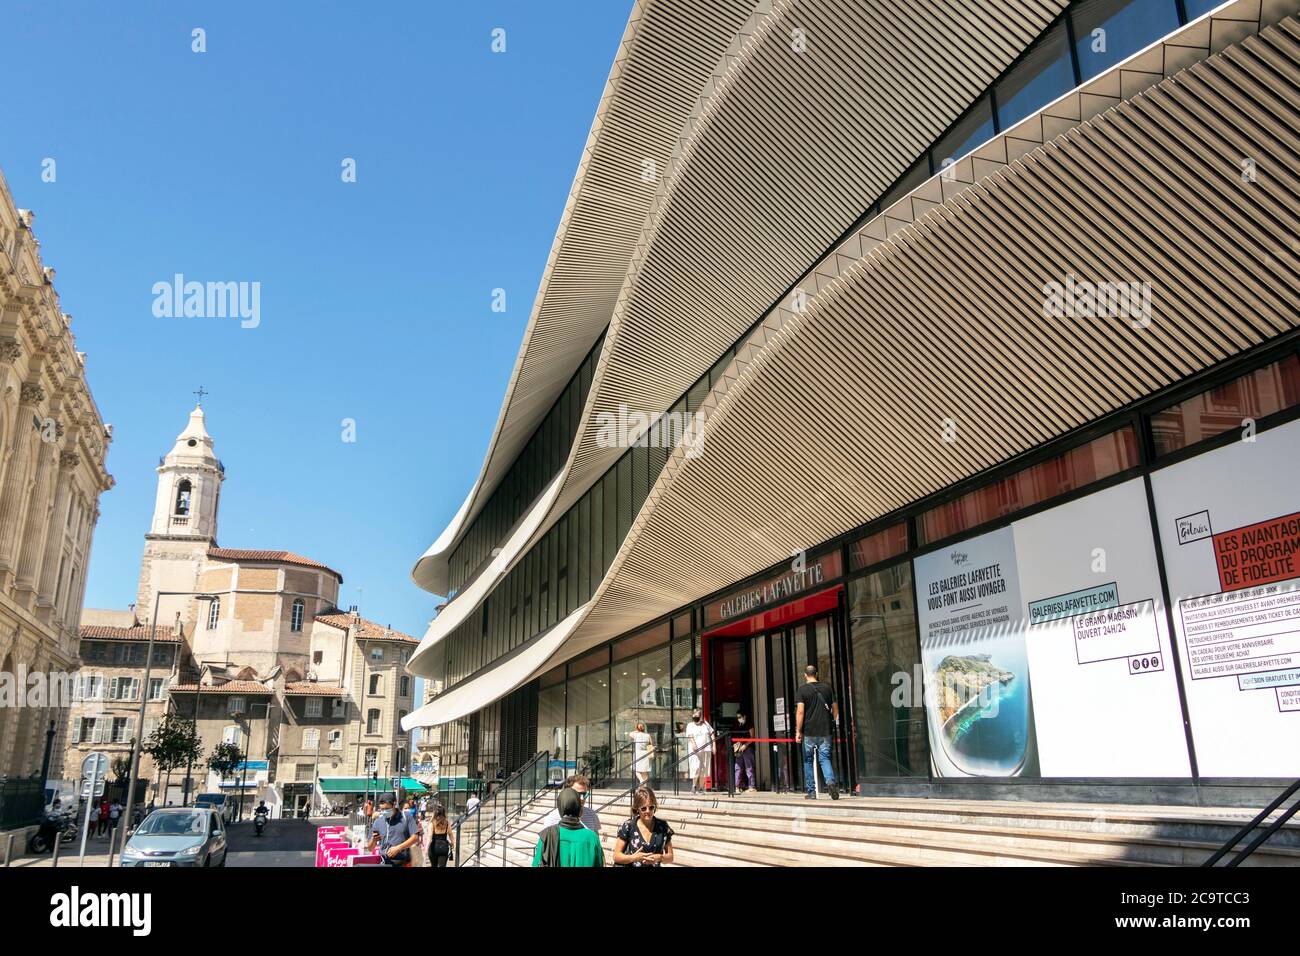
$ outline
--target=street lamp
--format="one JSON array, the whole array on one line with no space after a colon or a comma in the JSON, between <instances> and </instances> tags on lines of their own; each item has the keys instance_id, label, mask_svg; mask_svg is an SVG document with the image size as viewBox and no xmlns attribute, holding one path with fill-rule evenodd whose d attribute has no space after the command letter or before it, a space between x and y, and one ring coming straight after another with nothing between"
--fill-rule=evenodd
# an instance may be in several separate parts
<instances>
[{"instance_id":1,"label":"street lamp","mask_svg":"<svg viewBox=\"0 0 1300 956\"><path fill-rule=\"evenodd\" d=\"M199 669L196 684L194 714L193 720L196 732L200 714L201 689L203 675L209 668L209 664L201 663ZM192 778L193 762L193 752L192 749L187 759L186 776L183 791L182 806L188 806Z\"/></svg>"},{"instance_id":2,"label":"street lamp","mask_svg":"<svg viewBox=\"0 0 1300 956\"><path fill-rule=\"evenodd\" d=\"M138 768L150 676L160 600L163 596L193 597L201 601L216 600L216 595L193 591L175 592L166 592L160 591L156 593L153 612L150 622L150 631L146 654L146 661L131 757L131 762L128 786L128 799L124 815L125 823L123 832L130 828L135 800L135 793L138 776Z\"/></svg>"}]
</instances>

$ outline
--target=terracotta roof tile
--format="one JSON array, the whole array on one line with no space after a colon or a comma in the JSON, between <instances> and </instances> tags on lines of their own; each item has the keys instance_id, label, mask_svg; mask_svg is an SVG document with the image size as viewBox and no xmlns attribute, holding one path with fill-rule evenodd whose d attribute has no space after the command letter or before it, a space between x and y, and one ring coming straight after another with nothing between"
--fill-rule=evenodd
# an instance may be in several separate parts
<instances>
[{"instance_id":1,"label":"terracotta roof tile","mask_svg":"<svg viewBox=\"0 0 1300 956\"><path fill-rule=\"evenodd\" d=\"M343 688L306 681L286 684L286 695L321 696L343 696L345 692Z\"/></svg>"},{"instance_id":2,"label":"terracotta roof tile","mask_svg":"<svg viewBox=\"0 0 1300 956\"><path fill-rule=\"evenodd\" d=\"M255 681L244 681L237 680L218 685L203 685L199 693L232 694L272 694L272 689ZM170 686L169 690L173 693L193 693L196 687L193 683Z\"/></svg>"},{"instance_id":3,"label":"terracotta roof tile","mask_svg":"<svg viewBox=\"0 0 1300 956\"><path fill-rule=\"evenodd\" d=\"M343 579L340 573L321 563L292 552L248 549L210 548L207 553L207 557L218 560L281 563L290 564L327 571L337 577L342 584Z\"/></svg>"},{"instance_id":4,"label":"terracotta roof tile","mask_svg":"<svg viewBox=\"0 0 1300 956\"><path fill-rule=\"evenodd\" d=\"M150 636L150 625L142 624L131 628L96 625L92 626L83 625L79 629L79 635L81 639L136 641L148 641ZM178 643L182 639L169 627L159 627L154 636L155 642L163 642Z\"/></svg>"},{"instance_id":5,"label":"terracotta roof tile","mask_svg":"<svg viewBox=\"0 0 1300 956\"><path fill-rule=\"evenodd\" d=\"M420 639L348 612L336 611L329 613L316 615L314 619L341 629L348 629L356 623L360 624L362 638L370 640L384 640L415 644L419 643Z\"/></svg>"}]
</instances>

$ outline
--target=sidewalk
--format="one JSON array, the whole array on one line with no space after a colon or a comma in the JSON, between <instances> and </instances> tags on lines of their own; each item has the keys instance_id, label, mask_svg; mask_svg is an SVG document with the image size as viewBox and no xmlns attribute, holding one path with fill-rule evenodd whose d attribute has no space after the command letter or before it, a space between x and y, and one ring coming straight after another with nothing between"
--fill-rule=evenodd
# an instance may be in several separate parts
<instances>
[{"instance_id":1,"label":"sidewalk","mask_svg":"<svg viewBox=\"0 0 1300 956\"><path fill-rule=\"evenodd\" d=\"M36 855L26 853L25 848L16 837L14 845L14 857L10 868L33 867L42 867L49 868L54 866L52 854L48 853ZM87 837L85 863L85 867L108 867L108 837L92 837ZM76 841L60 845L58 855L58 867L78 867L80 863L80 837ZM120 848L114 857L115 863L120 857Z\"/></svg>"}]
</instances>

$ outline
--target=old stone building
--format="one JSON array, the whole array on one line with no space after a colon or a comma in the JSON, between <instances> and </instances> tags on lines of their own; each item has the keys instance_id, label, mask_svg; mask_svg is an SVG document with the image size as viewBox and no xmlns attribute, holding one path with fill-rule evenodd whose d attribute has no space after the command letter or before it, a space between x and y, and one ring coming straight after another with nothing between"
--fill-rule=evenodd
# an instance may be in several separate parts
<instances>
[{"instance_id":1,"label":"old stone building","mask_svg":"<svg viewBox=\"0 0 1300 956\"><path fill-rule=\"evenodd\" d=\"M191 767L164 771L142 756L140 774L159 803L184 803L196 793L218 789L290 807L325 800L316 778L361 773L366 766L404 768L409 760L399 722L412 708L412 681L402 668L417 640L337 607L343 575L323 564L289 551L222 548L217 541L220 494L225 475L200 405L194 409L170 452L160 461L154 511L145 540L135 605L125 611L86 610L81 627L82 670L64 763L74 769L92 748L129 753L141 692L148 693L142 739L147 739L168 709L195 721L204 756ZM220 743L235 743L246 758L236 774L225 780L209 770L206 759ZM158 622L154 659L145 678L145 649L151 619Z\"/></svg>"},{"instance_id":2,"label":"old stone building","mask_svg":"<svg viewBox=\"0 0 1300 956\"><path fill-rule=\"evenodd\" d=\"M111 429L102 420L85 378L85 355L76 351L70 316L62 312L54 284L54 270L43 265L32 229L33 213L14 207L6 182L0 176L0 674L7 675L4 685L17 699L0 706L0 779L35 778L42 770L51 725L58 735L68 726L66 688L60 680L76 668L77 636L88 559L101 494L114 484L104 465ZM49 776L59 776L62 749L57 738L50 749Z\"/></svg>"}]
</instances>

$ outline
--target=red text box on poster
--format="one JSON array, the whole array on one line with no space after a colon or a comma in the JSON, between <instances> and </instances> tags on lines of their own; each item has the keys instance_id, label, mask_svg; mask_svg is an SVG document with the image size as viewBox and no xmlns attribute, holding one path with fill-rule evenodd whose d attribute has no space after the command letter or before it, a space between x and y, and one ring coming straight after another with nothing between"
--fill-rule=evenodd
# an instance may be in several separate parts
<instances>
[{"instance_id":1,"label":"red text box on poster","mask_svg":"<svg viewBox=\"0 0 1300 956\"><path fill-rule=\"evenodd\" d=\"M1213 539L1216 564L1223 591L1230 591L1300 577L1300 512L1216 534Z\"/></svg>"}]
</instances>

